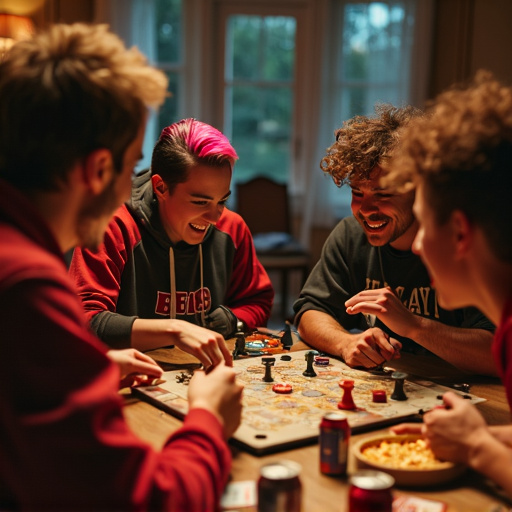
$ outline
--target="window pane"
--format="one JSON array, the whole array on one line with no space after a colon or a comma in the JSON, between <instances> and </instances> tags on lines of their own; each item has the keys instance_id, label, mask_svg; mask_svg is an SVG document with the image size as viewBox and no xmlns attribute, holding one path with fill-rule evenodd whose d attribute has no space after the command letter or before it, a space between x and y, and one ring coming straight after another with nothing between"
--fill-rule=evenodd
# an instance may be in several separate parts
<instances>
[{"instance_id":1,"label":"window pane","mask_svg":"<svg viewBox=\"0 0 512 512\"><path fill-rule=\"evenodd\" d=\"M177 63L181 62L182 30L182 0L156 0L156 23L157 61L161 63Z\"/></svg>"},{"instance_id":2,"label":"window pane","mask_svg":"<svg viewBox=\"0 0 512 512\"><path fill-rule=\"evenodd\" d=\"M258 16L237 15L229 17L226 44L226 80L293 80L294 70L296 20L290 17L274 16L262 17Z\"/></svg>"},{"instance_id":3,"label":"window pane","mask_svg":"<svg viewBox=\"0 0 512 512\"><path fill-rule=\"evenodd\" d=\"M169 91L171 92L172 96L166 99L165 102L158 111L158 127L159 133L165 127L173 123L178 121L178 98L180 94L180 75L176 72L165 72L169 80Z\"/></svg>"},{"instance_id":4,"label":"window pane","mask_svg":"<svg viewBox=\"0 0 512 512\"><path fill-rule=\"evenodd\" d=\"M287 182L291 158L292 110L294 91L295 44L296 26L296 19L292 17L236 15L229 17L226 38L225 91L224 113L225 125L224 130L231 140L240 158L237 164L234 179L238 181L245 181L257 175L267 175L281 182Z\"/></svg>"},{"instance_id":5,"label":"window pane","mask_svg":"<svg viewBox=\"0 0 512 512\"><path fill-rule=\"evenodd\" d=\"M236 165L235 177L236 181L245 181L256 175L263 175L271 177L277 181L284 182L288 179L288 172L290 160L290 124L292 105L292 96L289 88L279 88L275 87L261 88L254 86L237 86L226 89L226 105L233 111L231 140L240 158Z\"/></svg>"},{"instance_id":6,"label":"window pane","mask_svg":"<svg viewBox=\"0 0 512 512\"><path fill-rule=\"evenodd\" d=\"M378 2L372 2L364 4L348 4L345 8L343 31L343 41L342 62L338 69L341 73L341 80L365 80L375 82L395 81L400 64L402 55L400 50L406 43L407 33L403 31L404 10L398 6L393 6Z\"/></svg>"}]
</instances>

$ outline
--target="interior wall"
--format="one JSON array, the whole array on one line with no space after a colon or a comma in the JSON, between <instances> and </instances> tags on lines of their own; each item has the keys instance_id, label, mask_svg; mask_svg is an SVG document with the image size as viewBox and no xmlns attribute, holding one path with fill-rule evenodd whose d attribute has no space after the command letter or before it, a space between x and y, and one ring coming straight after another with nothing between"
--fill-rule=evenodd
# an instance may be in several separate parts
<instances>
[{"instance_id":1,"label":"interior wall","mask_svg":"<svg viewBox=\"0 0 512 512\"><path fill-rule=\"evenodd\" d=\"M510 66L510 53L512 49L512 30L510 30L510 19L512 19L512 2L508 0L437 0L434 24L434 37L429 95L431 99L454 83L468 80L480 69L486 69L492 72L505 83L512 84L512 66Z\"/></svg>"}]
</instances>

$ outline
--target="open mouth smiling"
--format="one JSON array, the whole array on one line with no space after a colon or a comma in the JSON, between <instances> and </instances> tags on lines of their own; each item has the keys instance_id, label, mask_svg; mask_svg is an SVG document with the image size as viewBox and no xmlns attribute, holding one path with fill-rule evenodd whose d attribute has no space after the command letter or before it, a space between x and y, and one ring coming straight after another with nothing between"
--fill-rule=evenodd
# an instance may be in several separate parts
<instances>
[{"instance_id":1,"label":"open mouth smiling","mask_svg":"<svg viewBox=\"0 0 512 512\"><path fill-rule=\"evenodd\" d=\"M210 224L205 225L201 225L190 223L189 225L195 230L200 232L204 232L208 229L209 225Z\"/></svg>"},{"instance_id":2,"label":"open mouth smiling","mask_svg":"<svg viewBox=\"0 0 512 512\"><path fill-rule=\"evenodd\" d=\"M389 221L371 221L363 220L364 225L369 231L374 230L376 231L381 229L387 225Z\"/></svg>"}]
</instances>

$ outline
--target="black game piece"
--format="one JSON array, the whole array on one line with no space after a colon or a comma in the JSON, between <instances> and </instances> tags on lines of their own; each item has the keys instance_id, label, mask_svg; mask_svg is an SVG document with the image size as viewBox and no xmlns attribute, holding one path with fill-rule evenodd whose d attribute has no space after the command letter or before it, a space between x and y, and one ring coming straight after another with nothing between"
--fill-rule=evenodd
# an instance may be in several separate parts
<instances>
[{"instance_id":1,"label":"black game piece","mask_svg":"<svg viewBox=\"0 0 512 512\"><path fill-rule=\"evenodd\" d=\"M288 350L292 347L293 343L293 340L291 332L291 326L289 322L286 322L285 326L284 333L281 338L281 342L284 349Z\"/></svg>"},{"instance_id":2,"label":"black game piece","mask_svg":"<svg viewBox=\"0 0 512 512\"><path fill-rule=\"evenodd\" d=\"M271 366L273 366L275 362L275 357L262 357L262 364L265 365L265 374L262 380L265 382L273 382L274 380L271 375Z\"/></svg>"},{"instance_id":3,"label":"black game piece","mask_svg":"<svg viewBox=\"0 0 512 512\"><path fill-rule=\"evenodd\" d=\"M244 332L240 331L238 331L235 335L236 338L235 345L232 355L234 360L239 359L237 358L242 355L247 357L247 353L245 349L245 336Z\"/></svg>"},{"instance_id":4,"label":"black game piece","mask_svg":"<svg viewBox=\"0 0 512 512\"><path fill-rule=\"evenodd\" d=\"M280 359L284 361L291 361L292 357L289 355L281 355Z\"/></svg>"},{"instance_id":5,"label":"black game piece","mask_svg":"<svg viewBox=\"0 0 512 512\"><path fill-rule=\"evenodd\" d=\"M305 355L305 359L307 362L307 367L306 369L303 373L304 376L309 377L316 377L317 375L314 369L313 368L313 364L315 355L318 355L318 352L314 351L308 351Z\"/></svg>"},{"instance_id":6,"label":"black game piece","mask_svg":"<svg viewBox=\"0 0 512 512\"><path fill-rule=\"evenodd\" d=\"M408 374L401 372L393 372L391 376L392 379L395 380L395 385L394 390L391 396L392 400L400 401L404 401L409 398L405 395L404 388L404 382L408 375Z\"/></svg>"}]
</instances>

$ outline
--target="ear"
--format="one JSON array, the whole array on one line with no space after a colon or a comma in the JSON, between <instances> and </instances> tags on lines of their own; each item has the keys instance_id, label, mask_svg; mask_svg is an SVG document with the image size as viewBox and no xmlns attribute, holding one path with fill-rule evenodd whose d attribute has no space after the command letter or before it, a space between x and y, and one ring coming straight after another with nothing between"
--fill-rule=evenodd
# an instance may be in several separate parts
<instances>
[{"instance_id":1,"label":"ear","mask_svg":"<svg viewBox=\"0 0 512 512\"><path fill-rule=\"evenodd\" d=\"M156 174L152 175L151 179L154 193L159 199L163 198L163 195L168 191L168 187L167 186L163 180L160 175Z\"/></svg>"},{"instance_id":2,"label":"ear","mask_svg":"<svg viewBox=\"0 0 512 512\"><path fill-rule=\"evenodd\" d=\"M460 210L454 210L451 215L450 222L455 248L456 256L460 258L466 255L472 248L474 237L474 226L468 218L466 214Z\"/></svg>"},{"instance_id":3,"label":"ear","mask_svg":"<svg viewBox=\"0 0 512 512\"><path fill-rule=\"evenodd\" d=\"M99 194L111 183L114 172L113 160L111 152L109 150L102 148L92 152L83 160L82 173L85 186L95 195Z\"/></svg>"}]
</instances>

